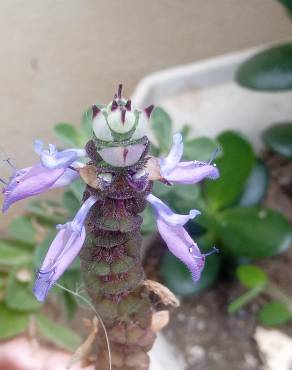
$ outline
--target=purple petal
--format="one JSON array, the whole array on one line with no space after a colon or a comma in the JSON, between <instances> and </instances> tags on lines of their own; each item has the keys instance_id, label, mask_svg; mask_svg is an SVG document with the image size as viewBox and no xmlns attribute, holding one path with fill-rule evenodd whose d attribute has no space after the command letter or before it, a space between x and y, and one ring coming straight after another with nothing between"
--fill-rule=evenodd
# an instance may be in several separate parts
<instances>
[{"instance_id":1,"label":"purple petal","mask_svg":"<svg viewBox=\"0 0 292 370\"><path fill-rule=\"evenodd\" d=\"M163 177L167 176L168 173L175 168L181 159L181 158L183 154L183 141L182 136L180 133L176 133L178 134L173 135L173 142L172 147L167 157L166 158L162 158L160 159L160 163L161 173Z\"/></svg>"},{"instance_id":2,"label":"purple petal","mask_svg":"<svg viewBox=\"0 0 292 370\"><path fill-rule=\"evenodd\" d=\"M64 187L69 185L80 177L79 172L71 169L69 168L67 168L64 172L50 188L49 190L61 187Z\"/></svg>"},{"instance_id":3,"label":"purple petal","mask_svg":"<svg viewBox=\"0 0 292 370\"><path fill-rule=\"evenodd\" d=\"M8 185L4 189L4 197L3 212L7 211L10 206L17 201L24 199L31 196L39 194L47 190L49 190L64 173L64 169L59 169L49 170L45 168L39 163L33 166L16 172L10 181Z\"/></svg>"},{"instance_id":4,"label":"purple petal","mask_svg":"<svg viewBox=\"0 0 292 370\"><path fill-rule=\"evenodd\" d=\"M164 178L169 182L181 184L194 184L201 181L205 178L216 179L219 177L219 172L215 165L212 165L207 163L195 161L190 161L188 162L181 162Z\"/></svg>"},{"instance_id":5,"label":"purple petal","mask_svg":"<svg viewBox=\"0 0 292 370\"><path fill-rule=\"evenodd\" d=\"M182 226L172 226L168 224L161 219L157 218L157 223L158 229L161 236L164 240L167 245L170 252L183 262L191 272L192 278L196 283L199 280L203 269L205 264L205 257L200 251L197 245Z\"/></svg>"},{"instance_id":6,"label":"purple petal","mask_svg":"<svg viewBox=\"0 0 292 370\"><path fill-rule=\"evenodd\" d=\"M190 211L188 215L182 215L174 213L169 207L158 198L153 195L154 194L149 194L146 198L153 207L155 211L157 218L161 219L162 220L167 224L176 226L177 225L183 225L191 219L192 219L199 214L200 214L200 211L196 210L190 210Z\"/></svg>"},{"instance_id":7,"label":"purple petal","mask_svg":"<svg viewBox=\"0 0 292 370\"><path fill-rule=\"evenodd\" d=\"M48 251L42 264L41 268L38 272L34 288L34 294L39 301L44 301L49 290L69 266L78 254L83 245L86 235L84 224L86 218L92 206L97 200L94 196L90 196L83 204L72 221L67 223L64 225L58 225L59 232L52 243Z\"/></svg>"},{"instance_id":8,"label":"purple petal","mask_svg":"<svg viewBox=\"0 0 292 370\"><path fill-rule=\"evenodd\" d=\"M12 176L8 185L3 189L4 197L4 201L2 211L6 212L11 205L17 201L30 197L55 188L66 186L68 185L79 177L79 173L69 168L65 170L61 168L53 169L48 169L42 166L43 165L39 163L35 165L18 171Z\"/></svg>"},{"instance_id":9,"label":"purple petal","mask_svg":"<svg viewBox=\"0 0 292 370\"><path fill-rule=\"evenodd\" d=\"M67 227L60 230L50 247L42 266L40 270L38 271L33 291L36 297L40 302L44 301L48 292L54 284L72 262L78 254L84 242L86 235L84 226L83 228L81 234Z\"/></svg>"},{"instance_id":10,"label":"purple petal","mask_svg":"<svg viewBox=\"0 0 292 370\"><path fill-rule=\"evenodd\" d=\"M62 151L58 151L54 145L49 144L49 149L43 149L43 144L40 140L36 140L34 144L35 153L39 154L41 162L44 167L51 169L62 168L66 168L79 158L86 156L86 151L83 149L67 149Z\"/></svg>"}]
</instances>

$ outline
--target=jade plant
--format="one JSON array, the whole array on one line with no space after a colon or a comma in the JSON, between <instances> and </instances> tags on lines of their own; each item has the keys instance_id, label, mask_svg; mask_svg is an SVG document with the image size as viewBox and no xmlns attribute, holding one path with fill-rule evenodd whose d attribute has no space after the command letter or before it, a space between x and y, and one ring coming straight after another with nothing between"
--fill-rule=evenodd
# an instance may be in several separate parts
<instances>
[{"instance_id":1,"label":"jade plant","mask_svg":"<svg viewBox=\"0 0 292 370\"><path fill-rule=\"evenodd\" d=\"M215 247L208 253L202 253L184 227L187 222L201 213L194 208L184 214L174 213L168 206L152 193L153 182L159 182L167 187L177 184L194 184L206 178L216 179L220 176L218 170L212 162L212 158L206 162L196 160L181 161L183 153L183 142L181 134L174 134L171 148L167 156L157 157L149 155L150 142L145 132L154 106L141 110L133 107L131 101L122 98L122 85L119 85L118 91L113 100L107 105L94 104L86 113L92 125L92 138L86 143L85 148L72 148L59 151L52 143L47 150L41 141L36 141L34 147L40 158L39 162L31 167L19 170L13 168L13 173L3 189L4 199L2 211L6 212L12 204L28 197L37 195L45 191L69 185L80 178L85 184L81 206L71 221L57 225L57 234L50 245L37 273L33 289L34 294L39 302L43 302L50 290L79 255L81 262L81 270L86 291L91 301L92 306L105 325L108 341L100 336L98 341L97 358L98 369L146 369L150 366L147 353L152 346L156 336L153 326L155 311L150 299L151 291L147 287L141 261L141 240L140 227L143 221L139 214L145 209L147 202L153 207L157 225L160 234L171 253L184 263L190 272L194 283L198 282L204 268L206 256L218 251Z\"/></svg>"}]
</instances>

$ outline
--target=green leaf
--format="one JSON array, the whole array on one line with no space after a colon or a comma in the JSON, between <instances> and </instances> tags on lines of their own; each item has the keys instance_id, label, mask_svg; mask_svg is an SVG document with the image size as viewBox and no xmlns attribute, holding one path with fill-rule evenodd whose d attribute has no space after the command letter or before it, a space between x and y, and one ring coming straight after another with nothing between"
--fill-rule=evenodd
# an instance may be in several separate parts
<instances>
[{"instance_id":1,"label":"green leaf","mask_svg":"<svg viewBox=\"0 0 292 370\"><path fill-rule=\"evenodd\" d=\"M171 190L172 190L172 186L167 185L158 181L155 181L153 185L153 191L154 195L160 198L163 197L161 198L165 197L170 194Z\"/></svg>"},{"instance_id":2,"label":"green leaf","mask_svg":"<svg viewBox=\"0 0 292 370\"><path fill-rule=\"evenodd\" d=\"M181 134L183 138L184 143L185 142L190 132L191 128L191 126L187 124L186 124L182 127L181 132Z\"/></svg>"},{"instance_id":3,"label":"green leaf","mask_svg":"<svg viewBox=\"0 0 292 370\"><path fill-rule=\"evenodd\" d=\"M170 253L167 253L163 259L162 265L160 271L166 285L173 293L182 296L189 296L197 294L211 286L217 279L219 271L220 263L220 257L216 255L209 256L206 260L205 268L204 269L200 281L196 283L192 280L190 272L183 263Z\"/></svg>"},{"instance_id":4,"label":"green leaf","mask_svg":"<svg viewBox=\"0 0 292 370\"><path fill-rule=\"evenodd\" d=\"M70 320L74 317L77 311L78 307L75 297L70 293L66 291L64 291L62 295L63 302L66 312L67 315Z\"/></svg>"},{"instance_id":5,"label":"green leaf","mask_svg":"<svg viewBox=\"0 0 292 370\"><path fill-rule=\"evenodd\" d=\"M71 124L67 123L60 123L56 125L55 124L54 131L55 133L60 140L67 146L72 147L81 146L82 144L79 137L78 132L75 127Z\"/></svg>"},{"instance_id":6,"label":"green leaf","mask_svg":"<svg viewBox=\"0 0 292 370\"><path fill-rule=\"evenodd\" d=\"M82 129L82 133L84 144L92 137L92 131L93 133L92 126L92 107L89 107L83 112L81 122Z\"/></svg>"},{"instance_id":7,"label":"green leaf","mask_svg":"<svg viewBox=\"0 0 292 370\"><path fill-rule=\"evenodd\" d=\"M262 201L265 196L268 186L269 180L269 176L268 171L266 165L262 161L258 159L255 164L246 182L245 186L238 202L238 205L243 206L249 206L258 204Z\"/></svg>"},{"instance_id":8,"label":"green leaf","mask_svg":"<svg viewBox=\"0 0 292 370\"><path fill-rule=\"evenodd\" d=\"M153 112L151 116L151 121L152 129L156 138L160 148L163 153L167 153L169 150L171 146L172 142L172 124L171 119L167 112L161 108L160 107L156 107Z\"/></svg>"},{"instance_id":9,"label":"green leaf","mask_svg":"<svg viewBox=\"0 0 292 370\"><path fill-rule=\"evenodd\" d=\"M222 212L217 218L218 227L217 231L226 251L231 255L236 257L257 258L262 258L275 255L288 249L292 242L292 230L291 226L285 217L281 214L275 211L268 209L262 209L258 207L251 207L243 208L237 207Z\"/></svg>"},{"instance_id":10,"label":"green leaf","mask_svg":"<svg viewBox=\"0 0 292 370\"><path fill-rule=\"evenodd\" d=\"M219 146L217 142L207 137L200 137L186 142L184 146L184 153L183 158L186 160L191 160L191 161L195 160L202 161L206 162L209 161L212 156L214 152Z\"/></svg>"},{"instance_id":11,"label":"green leaf","mask_svg":"<svg viewBox=\"0 0 292 370\"><path fill-rule=\"evenodd\" d=\"M154 215L152 210L149 206L145 208L145 209L141 214L141 215L143 219L143 223L141 227L141 230L143 234L150 234L156 231L156 224Z\"/></svg>"},{"instance_id":12,"label":"green leaf","mask_svg":"<svg viewBox=\"0 0 292 370\"><path fill-rule=\"evenodd\" d=\"M215 161L220 172L220 178L216 180L206 180L205 189L205 193L209 204L214 211L225 207L233 203L239 197L242 192L253 167L255 159L252 148L248 141L238 133L231 131L226 131L218 136L218 141L223 150L223 155Z\"/></svg>"},{"instance_id":13,"label":"green leaf","mask_svg":"<svg viewBox=\"0 0 292 370\"><path fill-rule=\"evenodd\" d=\"M197 202L201 194L201 188L197 185L172 185L170 194L167 197L167 202L176 212L181 213L188 213L190 209L197 208Z\"/></svg>"},{"instance_id":14,"label":"green leaf","mask_svg":"<svg viewBox=\"0 0 292 370\"><path fill-rule=\"evenodd\" d=\"M260 311L258 315L259 320L265 325L270 326L275 326L285 324L292 316L288 309L283 303L276 301L272 301L264 306Z\"/></svg>"},{"instance_id":15,"label":"green leaf","mask_svg":"<svg viewBox=\"0 0 292 370\"><path fill-rule=\"evenodd\" d=\"M251 289L243 294L235 300L229 304L228 308L228 312L232 314L233 313L234 313L253 300L264 291L262 286L258 286L256 287Z\"/></svg>"},{"instance_id":16,"label":"green leaf","mask_svg":"<svg viewBox=\"0 0 292 370\"><path fill-rule=\"evenodd\" d=\"M60 348L74 352L81 343L81 337L77 334L71 330L53 321L44 315L38 314L36 317L36 321L38 330L42 336Z\"/></svg>"},{"instance_id":17,"label":"green leaf","mask_svg":"<svg viewBox=\"0 0 292 370\"><path fill-rule=\"evenodd\" d=\"M70 190L64 192L62 199L63 204L65 208L71 215L75 215L79 209L81 204L80 205L80 201L75 197L74 193Z\"/></svg>"},{"instance_id":18,"label":"green leaf","mask_svg":"<svg viewBox=\"0 0 292 370\"><path fill-rule=\"evenodd\" d=\"M263 139L265 143L270 149L279 154L288 158L292 159L292 123L279 123L270 127L264 131L263 135Z\"/></svg>"},{"instance_id":19,"label":"green leaf","mask_svg":"<svg viewBox=\"0 0 292 370\"><path fill-rule=\"evenodd\" d=\"M292 43L287 43L285 44L279 45L260 52L249 59L241 65L236 75L236 80L241 86L252 89L266 91L277 91L288 90L292 88Z\"/></svg>"},{"instance_id":20,"label":"green leaf","mask_svg":"<svg viewBox=\"0 0 292 370\"><path fill-rule=\"evenodd\" d=\"M35 243L36 231L33 226L29 217L25 216L21 216L14 219L9 226L9 233L13 238L22 242L28 243L32 245L36 244Z\"/></svg>"},{"instance_id":21,"label":"green leaf","mask_svg":"<svg viewBox=\"0 0 292 370\"><path fill-rule=\"evenodd\" d=\"M0 302L0 339L2 340L6 339L11 338L24 332L27 327L29 322L29 318L28 314L8 309L3 302Z\"/></svg>"},{"instance_id":22,"label":"green leaf","mask_svg":"<svg viewBox=\"0 0 292 370\"><path fill-rule=\"evenodd\" d=\"M41 306L40 302L37 301L32 292L34 278L34 274L32 270L28 267L17 268L11 271L8 280L5 297L5 302L7 307L19 311L30 311L35 310L40 308ZM27 273L31 275L31 280L27 282L23 282L19 280L18 275L19 272L25 268Z\"/></svg>"},{"instance_id":23,"label":"green leaf","mask_svg":"<svg viewBox=\"0 0 292 370\"><path fill-rule=\"evenodd\" d=\"M260 268L256 266L252 265L242 265L238 267L236 272L237 276L240 281L246 288L250 288L261 287L267 284L268 280L268 278L265 272Z\"/></svg>"},{"instance_id":24,"label":"green leaf","mask_svg":"<svg viewBox=\"0 0 292 370\"><path fill-rule=\"evenodd\" d=\"M37 246L35 249L34 255L33 258L33 263L36 268L40 268L41 265L47 253L48 249L56 235L56 230L52 230L48 232L43 241L39 244Z\"/></svg>"},{"instance_id":25,"label":"green leaf","mask_svg":"<svg viewBox=\"0 0 292 370\"><path fill-rule=\"evenodd\" d=\"M65 210L61 209L61 204L53 201L47 200L41 200L37 199L32 201L28 203L26 207L28 211L32 213L33 216L35 216L42 221L55 225L58 224L62 224L66 222L67 216Z\"/></svg>"},{"instance_id":26,"label":"green leaf","mask_svg":"<svg viewBox=\"0 0 292 370\"><path fill-rule=\"evenodd\" d=\"M74 181L70 187L70 191L71 190L75 197L79 202L80 205L83 197L83 194L85 190L86 185L83 180L79 179L79 180Z\"/></svg>"},{"instance_id":27,"label":"green leaf","mask_svg":"<svg viewBox=\"0 0 292 370\"><path fill-rule=\"evenodd\" d=\"M31 255L26 249L14 246L13 247L13 243L9 243L5 241L0 241L0 266L11 267L28 262L31 258Z\"/></svg>"},{"instance_id":28,"label":"green leaf","mask_svg":"<svg viewBox=\"0 0 292 370\"><path fill-rule=\"evenodd\" d=\"M289 10L292 10L292 0L278 0L279 2Z\"/></svg>"}]
</instances>

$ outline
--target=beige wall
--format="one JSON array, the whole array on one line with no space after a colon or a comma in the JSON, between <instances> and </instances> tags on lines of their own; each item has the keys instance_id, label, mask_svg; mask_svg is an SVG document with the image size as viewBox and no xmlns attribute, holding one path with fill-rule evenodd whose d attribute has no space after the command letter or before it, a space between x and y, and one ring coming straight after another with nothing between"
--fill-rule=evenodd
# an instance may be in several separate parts
<instances>
[{"instance_id":1,"label":"beige wall","mask_svg":"<svg viewBox=\"0 0 292 370\"><path fill-rule=\"evenodd\" d=\"M27 165L33 161L32 143L34 138L41 138L48 142L54 142L52 131L53 124L60 121L72 121L77 123L84 107L96 101L106 102L110 99L119 81L124 82L128 95L142 77L154 71L224 53L257 45L264 42L275 41L292 35L292 26L280 5L274 0L70 0L0 0L0 107L1 137L0 148L10 155L20 167ZM2 225L7 222L1 216L0 220ZM6 219L12 218L13 210Z\"/></svg>"}]
</instances>

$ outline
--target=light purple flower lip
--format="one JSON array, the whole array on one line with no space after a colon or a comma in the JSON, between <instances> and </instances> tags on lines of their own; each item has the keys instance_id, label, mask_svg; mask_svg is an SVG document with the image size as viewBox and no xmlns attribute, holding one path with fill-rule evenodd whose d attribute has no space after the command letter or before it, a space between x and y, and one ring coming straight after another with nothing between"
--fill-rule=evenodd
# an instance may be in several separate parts
<instances>
[{"instance_id":1,"label":"light purple flower lip","mask_svg":"<svg viewBox=\"0 0 292 370\"><path fill-rule=\"evenodd\" d=\"M147 199L154 209L159 232L171 253L183 262L191 272L192 278L196 283L199 280L205 264L205 257L218 249L206 254L202 254L197 245L192 239L183 226L188 220L192 219L201 212L192 209L188 215L180 215L175 213L159 199L151 194L146 197Z\"/></svg>"},{"instance_id":2,"label":"light purple flower lip","mask_svg":"<svg viewBox=\"0 0 292 370\"><path fill-rule=\"evenodd\" d=\"M84 224L87 216L91 208L97 200L94 196L90 196L83 204L72 221L65 224L57 226L58 232L47 253L40 269L37 274L33 291L36 297L40 302L44 301L48 293L51 288L73 261L75 259L83 245L86 235Z\"/></svg>"},{"instance_id":3,"label":"light purple flower lip","mask_svg":"<svg viewBox=\"0 0 292 370\"><path fill-rule=\"evenodd\" d=\"M41 193L48 190L59 187L68 185L79 177L79 173L72 169L57 168L55 169L48 169L42 166L43 165L39 163L34 166L19 170L14 173L6 187L3 188L4 200L2 211L6 212L11 205L18 201Z\"/></svg>"},{"instance_id":4,"label":"light purple flower lip","mask_svg":"<svg viewBox=\"0 0 292 370\"><path fill-rule=\"evenodd\" d=\"M55 188L66 186L68 185L79 177L79 173L73 168L83 166L83 164L75 160L87 154L84 149L70 149L59 152L56 149L54 145L49 144L49 150L44 150L42 141L35 141L34 147L36 152L40 155L41 162L29 167L19 170L13 169L13 173L7 185L3 188L4 200L2 211L6 212L11 205L17 201L30 197Z\"/></svg>"},{"instance_id":5,"label":"light purple flower lip","mask_svg":"<svg viewBox=\"0 0 292 370\"><path fill-rule=\"evenodd\" d=\"M195 210L190 210L189 214L187 215L182 215L174 213L169 207L158 198L153 195L154 194L149 194L146 198L150 204L151 204L155 211L157 218L159 218L165 222L170 225L176 226L177 225L183 225L195 217L200 214L200 211L193 209Z\"/></svg>"},{"instance_id":6,"label":"light purple flower lip","mask_svg":"<svg viewBox=\"0 0 292 370\"><path fill-rule=\"evenodd\" d=\"M173 144L169 154L166 158L161 158L159 161L161 174L164 179L171 183L184 184L194 184L204 179L204 178L217 179L219 176L219 172L215 165L210 160L208 163L197 161L188 161L180 162L183 154L183 143L181 134L175 134L173 137Z\"/></svg>"},{"instance_id":7,"label":"light purple flower lip","mask_svg":"<svg viewBox=\"0 0 292 370\"><path fill-rule=\"evenodd\" d=\"M50 169L63 168L69 167L74 161L81 157L85 157L87 155L85 149L67 149L62 151L58 151L55 145L49 143L49 149L43 149L44 145L42 141L38 140L35 140L34 145L34 150L40 157L41 162L43 166Z\"/></svg>"}]
</instances>

